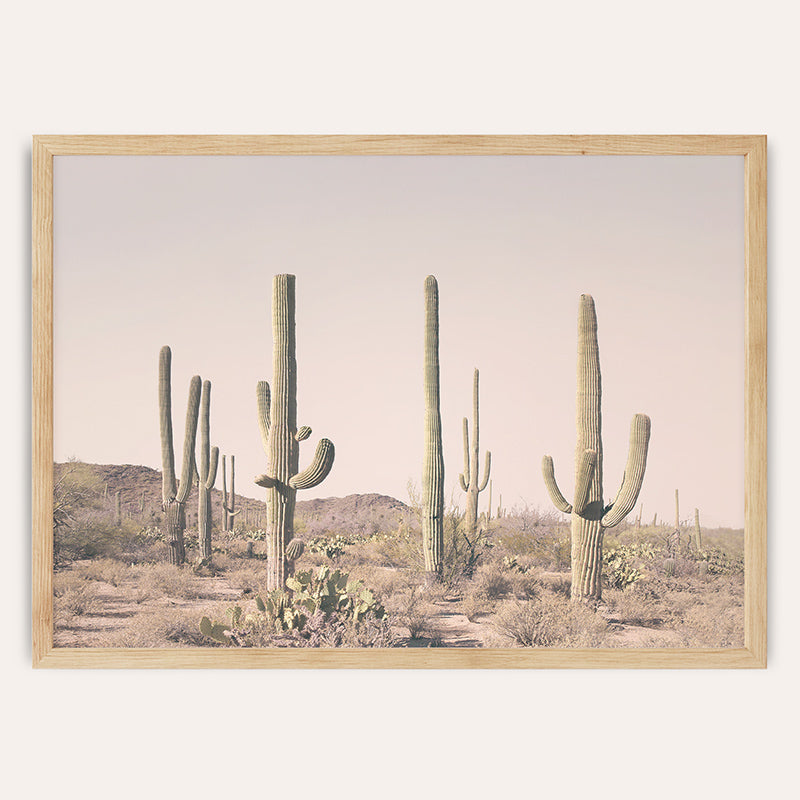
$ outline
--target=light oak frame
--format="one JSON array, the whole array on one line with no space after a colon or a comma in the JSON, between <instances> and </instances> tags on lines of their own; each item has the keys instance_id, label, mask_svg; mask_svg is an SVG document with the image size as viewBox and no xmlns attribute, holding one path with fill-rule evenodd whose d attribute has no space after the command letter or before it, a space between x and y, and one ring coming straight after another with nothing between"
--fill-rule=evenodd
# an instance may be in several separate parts
<instances>
[{"instance_id":1,"label":"light oak frame","mask_svg":"<svg viewBox=\"0 0 800 800\"><path fill-rule=\"evenodd\" d=\"M767 666L767 194L766 182L767 150L766 136L516 136L35 136L32 144L32 295L33 299L32 354L32 558L33 666L51 668L712 668L758 668ZM57 648L53 646L53 562L52 519L53 471L53 157L61 155L275 155L280 154L439 155L738 155L744 159L745 231L745 626L744 649L418 649L360 650L192 648L152 649Z\"/></svg>"}]
</instances>

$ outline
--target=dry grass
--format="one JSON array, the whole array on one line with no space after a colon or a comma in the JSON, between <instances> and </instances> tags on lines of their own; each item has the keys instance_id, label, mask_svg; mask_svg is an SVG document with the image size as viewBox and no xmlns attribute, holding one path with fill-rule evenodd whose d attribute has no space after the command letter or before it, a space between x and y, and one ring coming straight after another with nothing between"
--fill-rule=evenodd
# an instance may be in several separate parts
<instances>
[{"instance_id":1,"label":"dry grass","mask_svg":"<svg viewBox=\"0 0 800 800\"><path fill-rule=\"evenodd\" d=\"M139 565L132 568L132 575L137 593L141 596L147 598L162 597L185 600L197 599L203 596L203 581L195 577L189 569L179 567L169 564L163 564Z\"/></svg>"},{"instance_id":2,"label":"dry grass","mask_svg":"<svg viewBox=\"0 0 800 800\"><path fill-rule=\"evenodd\" d=\"M603 647L609 631L606 622L587 606L569 601L545 589L535 600L522 600L514 599L503 602L493 620L493 626L513 647Z\"/></svg>"}]
</instances>

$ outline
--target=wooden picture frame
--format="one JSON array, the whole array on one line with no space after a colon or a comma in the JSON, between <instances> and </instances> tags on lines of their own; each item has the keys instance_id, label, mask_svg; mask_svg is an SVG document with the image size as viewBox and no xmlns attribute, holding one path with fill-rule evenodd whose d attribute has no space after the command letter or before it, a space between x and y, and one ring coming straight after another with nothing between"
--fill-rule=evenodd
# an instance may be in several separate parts
<instances>
[{"instance_id":1,"label":"wooden picture frame","mask_svg":"<svg viewBox=\"0 0 800 800\"><path fill-rule=\"evenodd\" d=\"M761 668L767 662L767 370L766 136L47 136L33 137L32 213L33 353L32 480L33 666L51 668L612 668ZM52 518L53 471L53 158L68 155L331 155L729 155L743 158L745 213L745 442L745 545L744 647L740 649L410 649L362 650L194 648L174 649L117 649L53 647L53 541Z\"/></svg>"}]
</instances>

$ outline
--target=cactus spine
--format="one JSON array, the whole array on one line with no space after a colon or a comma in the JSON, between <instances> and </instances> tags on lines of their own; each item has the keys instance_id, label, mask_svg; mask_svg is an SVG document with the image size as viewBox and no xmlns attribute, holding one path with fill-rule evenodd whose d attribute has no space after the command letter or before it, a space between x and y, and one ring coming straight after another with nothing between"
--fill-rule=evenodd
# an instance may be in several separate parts
<instances>
[{"instance_id":1,"label":"cactus spine","mask_svg":"<svg viewBox=\"0 0 800 800\"><path fill-rule=\"evenodd\" d=\"M222 493L223 527L223 531L233 531L234 527L234 517L241 512L235 509L235 456L231 455L230 458L231 470L230 491L227 490L226 465L226 456L222 457L222 480L223 484Z\"/></svg>"},{"instance_id":2,"label":"cactus spine","mask_svg":"<svg viewBox=\"0 0 800 800\"><path fill-rule=\"evenodd\" d=\"M200 558L210 562L212 555L212 544L211 540L212 526L211 491L215 482L218 463L219 450L217 446L210 447L210 418L211 384L207 379L202 385L200 412L200 448L198 470L198 534L200 554Z\"/></svg>"},{"instance_id":3,"label":"cactus spine","mask_svg":"<svg viewBox=\"0 0 800 800\"><path fill-rule=\"evenodd\" d=\"M545 484L557 510L571 514L571 561L572 575L571 592L573 600L591 599L599 600L601 596L603 530L618 525L635 506L644 477L650 433L650 418L638 413L632 419L628 459L621 487L614 501L608 506L603 505L601 415L601 382L595 306L591 296L582 294L579 308L576 427L577 431L574 502L568 503L556 484L552 457L545 455L542 466Z\"/></svg>"},{"instance_id":4,"label":"cactus spine","mask_svg":"<svg viewBox=\"0 0 800 800\"><path fill-rule=\"evenodd\" d=\"M321 483L330 472L335 454L333 443L327 439L320 439L312 464L305 470L299 473L299 440L307 438L311 431L305 426L297 431L297 391L295 320L295 275L275 275L273 282L272 326L273 330L273 372L274 394L271 398L269 383L260 380L257 385L257 400L258 420L263 444L267 457L267 472L257 477L255 483L267 489L267 517L266 534L268 554L267 591L282 588L290 574L290 562L286 554L286 547L294 538L294 513L297 489L313 488Z\"/></svg>"},{"instance_id":5,"label":"cactus spine","mask_svg":"<svg viewBox=\"0 0 800 800\"><path fill-rule=\"evenodd\" d=\"M198 375L191 378L187 408L181 476L179 485L176 480L173 443L171 404L171 349L167 345L160 351L159 368L159 401L162 467L162 507L165 514L169 548L169 562L181 566L185 561L184 531L185 527L185 503L190 492L193 474L195 470L195 446L201 390L201 380Z\"/></svg>"},{"instance_id":6,"label":"cactus spine","mask_svg":"<svg viewBox=\"0 0 800 800\"><path fill-rule=\"evenodd\" d=\"M435 276L430 275L425 278L424 289L425 311L424 362L424 392L425 404L424 427L424 451L422 489L422 528L425 569L429 580L437 581L442 577L444 541L443 523L444 511L444 467L440 405L439 326L439 309L438 286Z\"/></svg>"},{"instance_id":7,"label":"cactus spine","mask_svg":"<svg viewBox=\"0 0 800 800\"><path fill-rule=\"evenodd\" d=\"M486 451L483 478L478 483L479 458L479 371L476 367L474 371L473 384L473 424L472 445L470 449L469 429L468 418L463 418L464 464L464 473L459 475L460 486L467 495L464 522L464 533L469 540L473 539L477 532L478 512L478 496L480 492L484 491L488 483L491 465L491 453Z\"/></svg>"}]
</instances>

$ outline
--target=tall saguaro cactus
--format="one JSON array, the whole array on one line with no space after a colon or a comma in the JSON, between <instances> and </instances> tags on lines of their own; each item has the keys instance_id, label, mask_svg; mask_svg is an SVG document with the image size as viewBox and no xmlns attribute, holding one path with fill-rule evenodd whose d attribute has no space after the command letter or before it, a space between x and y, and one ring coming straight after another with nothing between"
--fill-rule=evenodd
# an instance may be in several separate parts
<instances>
[{"instance_id":1,"label":"tall saguaro cactus","mask_svg":"<svg viewBox=\"0 0 800 800\"><path fill-rule=\"evenodd\" d=\"M180 485L176 480L173 441L171 404L171 350L167 345L161 349L159 363L159 402L162 466L162 507L165 512L170 564L182 565L185 561L184 531L185 527L185 503L190 493L195 464L195 447L201 391L201 378L195 375L191 378L187 409Z\"/></svg>"},{"instance_id":2,"label":"tall saguaro cactus","mask_svg":"<svg viewBox=\"0 0 800 800\"><path fill-rule=\"evenodd\" d=\"M440 405L439 328L439 309L438 286L435 276L430 275L425 278L424 289L425 311L424 362L424 396L425 400L423 477L422 482L422 528L425 569L430 580L440 580L443 569L444 535L443 528L444 506L444 465Z\"/></svg>"},{"instance_id":3,"label":"tall saguaro cactus","mask_svg":"<svg viewBox=\"0 0 800 800\"><path fill-rule=\"evenodd\" d=\"M231 469L230 492L227 488L226 465L226 458L223 454L222 461L222 480L223 484L222 491L223 531L233 531L235 516L241 512L235 509L235 456L231 455L230 458Z\"/></svg>"},{"instance_id":4,"label":"tall saguaro cactus","mask_svg":"<svg viewBox=\"0 0 800 800\"><path fill-rule=\"evenodd\" d=\"M579 307L576 426L577 432L574 499L572 504L565 499L556 482L552 458L545 454L542 466L545 484L556 509L571 514L571 595L574 600L600 599L602 580L602 543L605 529L617 525L635 506L644 478L651 426L649 416L637 413L632 420L628 458L621 487L614 501L609 506L603 504L601 417L601 382L596 314L593 297L582 294Z\"/></svg>"},{"instance_id":5,"label":"tall saguaro cactus","mask_svg":"<svg viewBox=\"0 0 800 800\"><path fill-rule=\"evenodd\" d=\"M210 447L210 418L211 384L207 379L202 385L200 412L200 440L198 472L198 532L200 556L204 561L210 561L212 554L212 524L211 491L215 482L218 463L219 450L217 446Z\"/></svg>"},{"instance_id":6,"label":"tall saguaro cactus","mask_svg":"<svg viewBox=\"0 0 800 800\"><path fill-rule=\"evenodd\" d=\"M297 383L295 321L295 276L284 274L274 276L272 318L273 340L273 380L274 390L271 396L269 383L260 380L257 385L257 399L258 419L263 445L267 456L267 472L255 479L256 484L267 489L267 524L266 529L268 553L267 590L282 588L290 572L291 563L287 556L287 547L294 538L294 514L297 490L311 488L320 484L330 472L335 454L333 442L324 438L319 441L313 461L307 469L299 473L299 442L310 437L311 429L306 426L297 429Z\"/></svg>"},{"instance_id":7,"label":"tall saguaro cactus","mask_svg":"<svg viewBox=\"0 0 800 800\"><path fill-rule=\"evenodd\" d=\"M478 496L480 492L484 491L488 483L491 466L491 452L486 451L483 476L479 484L479 371L476 367L474 371L473 384L473 431L471 449L470 444L468 418L463 418L464 462L464 473L459 475L460 487L467 493L464 523L464 533L471 541L477 533L478 515Z\"/></svg>"},{"instance_id":8,"label":"tall saguaro cactus","mask_svg":"<svg viewBox=\"0 0 800 800\"><path fill-rule=\"evenodd\" d=\"M702 533L701 529L700 520L699 509L695 508L695 520L694 543L696 551L699 552L702 550Z\"/></svg>"}]
</instances>

